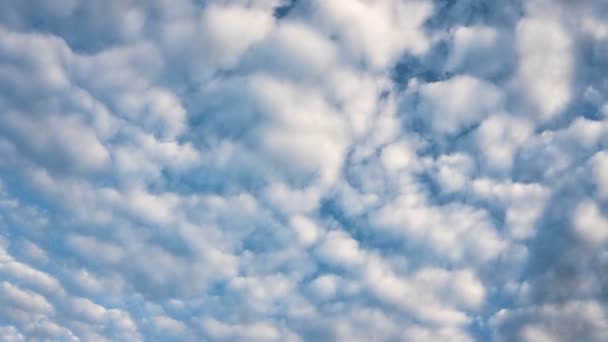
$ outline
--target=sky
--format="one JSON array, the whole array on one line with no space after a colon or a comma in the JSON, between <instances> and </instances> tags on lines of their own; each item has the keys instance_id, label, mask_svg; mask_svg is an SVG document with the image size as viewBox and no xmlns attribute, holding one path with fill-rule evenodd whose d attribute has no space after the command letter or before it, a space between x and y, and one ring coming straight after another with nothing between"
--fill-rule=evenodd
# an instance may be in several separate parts
<instances>
[{"instance_id":1,"label":"sky","mask_svg":"<svg viewBox=\"0 0 608 342\"><path fill-rule=\"evenodd\" d=\"M608 2L601 0L3 0L0 12L0 341L454 341L537 342L552 341L608 341L608 69Z\"/></svg>"}]
</instances>

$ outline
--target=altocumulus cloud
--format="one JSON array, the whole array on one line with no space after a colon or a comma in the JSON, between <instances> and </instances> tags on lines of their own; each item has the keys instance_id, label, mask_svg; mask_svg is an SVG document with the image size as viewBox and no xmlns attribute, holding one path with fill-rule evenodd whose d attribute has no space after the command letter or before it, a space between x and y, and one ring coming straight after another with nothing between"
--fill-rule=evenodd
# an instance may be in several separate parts
<instances>
[{"instance_id":1,"label":"altocumulus cloud","mask_svg":"<svg viewBox=\"0 0 608 342\"><path fill-rule=\"evenodd\" d=\"M608 4L601 0L568 1L392 0L5 0L0 11L0 341L608 341L608 111Z\"/></svg>"}]
</instances>

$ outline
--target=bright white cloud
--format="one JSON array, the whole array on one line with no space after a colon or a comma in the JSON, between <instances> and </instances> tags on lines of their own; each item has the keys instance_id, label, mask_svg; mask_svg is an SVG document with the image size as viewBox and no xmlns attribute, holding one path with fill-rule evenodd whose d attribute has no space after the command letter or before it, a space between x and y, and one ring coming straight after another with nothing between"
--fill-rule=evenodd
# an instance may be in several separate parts
<instances>
[{"instance_id":1,"label":"bright white cloud","mask_svg":"<svg viewBox=\"0 0 608 342\"><path fill-rule=\"evenodd\" d=\"M603 244L604 242L608 241L608 217L604 216L598 207L593 201L588 200L578 205L573 214L572 223L574 231L579 237L593 245Z\"/></svg>"},{"instance_id":2,"label":"bright white cloud","mask_svg":"<svg viewBox=\"0 0 608 342\"><path fill-rule=\"evenodd\" d=\"M502 94L500 90L491 84L470 76L459 76L445 81L425 84L420 86L420 92L422 99L419 110L434 131L440 134L455 134L477 123L487 116L500 109Z\"/></svg>"},{"instance_id":3,"label":"bright white cloud","mask_svg":"<svg viewBox=\"0 0 608 342\"><path fill-rule=\"evenodd\" d=\"M605 309L598 303L591 301L573 301L562 304L551 304L513 310L501 310L491 320L492 327L497 330L496 341L503 341L515 340L527 341L567 341L575 339L594 341L600 341L606 338L606 326L607 322Z\"/></svg>"},{"instance_id":4,"label":"bright white cloud","mask_svg":"<svg viewBox=\"0 0 608 342\"><path fill-rule=\"evenodd\" d=\"M560 113L571 100L572 96L572 83L574 63L572 54L571 39L563 26L559 22L543 18L525 18L518 24L516 29L518 53L520 60L518 75L522 88L538 112L539 120L547 120Z\"/></svg>"},{"instance_id":5,"label":"bright white cloud","mask_svg":"<svg viewBox=\"0 0 608 342\"><path fill-rule=\"evenodd\" d=\"M600 1L580 2L533 0L522 4L404 0L294 1L280 0L8 1L0 14L0 340L125 341L402 341L517 341L605 340L608 228L608 108L606 96L606 6Z\"/></svg>"}]
</instances>

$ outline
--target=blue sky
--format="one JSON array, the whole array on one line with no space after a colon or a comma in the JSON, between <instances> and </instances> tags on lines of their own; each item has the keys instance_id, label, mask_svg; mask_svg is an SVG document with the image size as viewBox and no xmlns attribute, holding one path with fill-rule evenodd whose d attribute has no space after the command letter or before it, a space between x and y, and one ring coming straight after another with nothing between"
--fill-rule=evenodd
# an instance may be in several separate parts
<instances>
[{"instance_id":1,"label":"blue sky","mask_svg":"<svg viewBox=\"0 0 608 342\"><path fill-rule=\"evenodd\" d=\"M7 0L0 11L0 341L608 341L608 161L608 5L605 1L359 0L90 0Z\"/></svg>"}]
</instances>

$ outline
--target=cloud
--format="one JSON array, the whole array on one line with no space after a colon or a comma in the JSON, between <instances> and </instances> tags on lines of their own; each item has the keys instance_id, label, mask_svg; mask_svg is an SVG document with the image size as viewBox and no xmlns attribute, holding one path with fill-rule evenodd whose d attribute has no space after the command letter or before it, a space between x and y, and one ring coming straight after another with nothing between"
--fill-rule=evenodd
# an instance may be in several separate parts
<instances>
[{"instance_id":1,"label":"cloud","mask_svg":"<svg viewBox=\"0 0 608 342\"><path fill-rule=\"evenodd\" d=\"M511 45L509 33L497 27L477 25L475 26L459 26L454 29L450 52L446 62L446 70L453 73L468 73L484 77L495 77L510 69L510 65L515 56L510 48Z\"/></svg>"},{"instance_id":2,"label":"cloud","mask_svg":"<svg viewBox=\"0 0 608 342\"><path fill-rule=\"evenodd\" d=\"M331 34L335 34L345 51L354 62L358 63L362 62L372 68L383 68L396 59L401 52L408 51L417 54L424 53L429 44L428 39L420 27L432 12L432 5L426 1L410 1L397 3L389 1L370 2L366 1L347 2L343 1L336 1L329 3L315 0L310 6L314 14L314 19L323 29Z\"/></svg>"},{"instance_id":3,"label":"cloud","mask_svg":"<svg viewBox=\"0 0 608 342\"><path fill-rule=\"evenodd\" d=\"M522 84L522 88L526 90L530 100L537 109L541 120L546 120L559 113L570 102L572 95L571 85L573 62L572 50L570 38L564 28L557 22L547 19L530 18L522 20L517 26L516 30L518 51L521 61L519 65L518 74Z\"/></svg>"},{"instance_id":4,"label":"cloud","mask_svg":"<svg viewBox=\"0 0 608 342\"><path fill-rule=\"evenodd\" d=\"M605 340L608 228L608 122L605 74L608 7L602 1L553 1L503 2L423 0L289 1L285 0L7 1L0 18L0 340L131 341L335 341L515 341Z\"/></svg>"},{"instance_id":5,"label":"cloud","mask_svg":"<svg viewBox=\"0 0 608 342\"><path fill-rule=\"evenodd\" d=\"M608 218L604 217L597 205L591 201L585 201L577 206L573 214L572 224L575 232L580 238L592 244L601 244L608 240L608 230L605 228L608 227Z\"/></svg>"},{"instance_id":6,"label":"cloud","mask_svg":"<svg viewBox=\"0 0 608 342\"><path fill-rule=\"evenodd\" d=\"M319 248L318 254L322 260L328 263L339 267L342 266L346 267L355 266L363 261L365 257L364 252L359 249L358 242L351 237L346 233L339 231L328 232L323 242Z\"/></svg>"},{"instance_id":7,"label":"cloud","mask_svg":"<svg viewBox=\"0 0 608 342\"><path fill-rule=\"evenodd\" d=\"M606 313L602 306L592 301L572 301L559 305L546 305L515 310L504 310L497 313L491 320L493 326L497 331L497 341L519 340L524 341L566 341L574 339L581 339L593 341L600 341L606 337Z\"/></svg>"},{"instance_id":8,"label":"cloud","mask_svg":"<svg viewBox=\"0 0 608 342\"><path fill-rule=\"evenodd\" d=\"M501 91L493 85L469 76L458 76L448 80L421 85L419 90L421 101L418 110L429 125L431 129L439 134L457 134L462 130L478 123L482 119L500 108L502 99Z\"/></svg>"},{"instance_id":9,"label":"cloud","mask_svg":"<svg viewBox=\"0 0 608 342\"><path fill-rule=\"evenodd\" d=\"M598 152L593 158L593 174L597 188L597 191L600 198L608 198L608 154L605 152Z\"/></svg>"}]
</instances>

